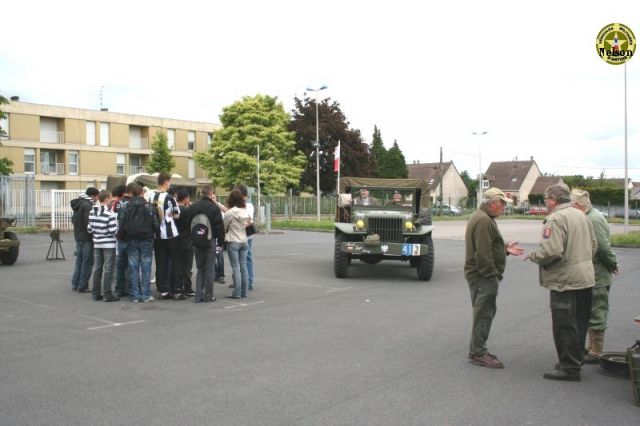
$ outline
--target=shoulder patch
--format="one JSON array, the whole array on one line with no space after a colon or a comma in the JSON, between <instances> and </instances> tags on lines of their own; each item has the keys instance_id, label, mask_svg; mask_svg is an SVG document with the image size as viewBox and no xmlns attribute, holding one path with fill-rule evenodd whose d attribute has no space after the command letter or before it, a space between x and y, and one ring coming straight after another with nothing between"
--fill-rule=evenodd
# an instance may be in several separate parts
<instances>
[{"instance_id":1,"label":"shoulder patch","mask_svg":"<svg viewBox=\"0 0 640 426\"><path fill-rule=\"evenodd\" d=\"M551 236L551 228L544 228L543 233L543 239L549 239Z\"/></svg>"}]
</instances>

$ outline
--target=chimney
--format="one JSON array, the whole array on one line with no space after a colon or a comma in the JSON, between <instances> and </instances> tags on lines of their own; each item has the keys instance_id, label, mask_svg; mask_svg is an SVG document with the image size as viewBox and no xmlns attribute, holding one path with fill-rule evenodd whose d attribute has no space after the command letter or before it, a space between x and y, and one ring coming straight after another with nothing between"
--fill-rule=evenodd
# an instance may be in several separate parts
<instances>
[{"instance_id":1,"label":"chimney","mask_svg":"<svg viewBox=\"0 0 640 426\"><path fill-rule=\"evenodd\" d=\"M11 101L15 101L16 102L20 101L20 97L18 96L11 96L10 99Z\"/></svg>"},{"instance_id":2,"label":"chimney","mask_svg":"<svg viewBox=\"0 0 640 426\"><path fill-rule=\"evenodd\" d=\"M534 161L534 156L530 156L530 161Z\"/></svg>"}]
</instances>

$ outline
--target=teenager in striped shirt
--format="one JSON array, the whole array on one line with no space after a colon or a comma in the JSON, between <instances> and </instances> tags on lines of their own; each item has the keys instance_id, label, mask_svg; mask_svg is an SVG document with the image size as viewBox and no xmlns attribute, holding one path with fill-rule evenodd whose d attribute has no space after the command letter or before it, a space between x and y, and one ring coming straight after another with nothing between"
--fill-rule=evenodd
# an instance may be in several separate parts
<instances>
[{"instance_id":1,"label":"teenager in striped shirt","mask_svg":"<svg viewBox=\"0 0 640 426\"><path fill-rule=\"evenodd\" d=\"M116 214L109 209L109 205L111 197L110 191L102 190L98 195L99 205L93 207L89 215L89 219L87 230L92 236L94 247L94 258L93 281L92 296L95 301L102 300L106 302L111 302L121 300L112 293L116 255L115 251L116 243L116 235L118 227Z\"/></svg>"}]
</instances>

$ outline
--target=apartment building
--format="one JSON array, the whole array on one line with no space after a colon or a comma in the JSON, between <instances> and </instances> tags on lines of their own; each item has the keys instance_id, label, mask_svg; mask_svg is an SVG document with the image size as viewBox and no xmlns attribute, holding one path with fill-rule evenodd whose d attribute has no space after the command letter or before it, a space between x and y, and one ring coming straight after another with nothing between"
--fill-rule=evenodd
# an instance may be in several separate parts
<instances>
[{"instance_id":1,"label":"apartment building","mask_svg":"<svg viewBox=\"0 0 640 426\"><path fill-rule=\"evenodd\" d=\"M13 161L14 174L34 174L36 188L41 190L62 189L81 189L91 186L105 188L107 176L144 173L152 152L150 146L156 134L163 131L167 134L169 147L176 162L175 173L187 178L195 179L200 183L210 182L205 172L196 165L192 155L196 152L206 151L213 141L213 132L219 128L217 124L129 114L37 104L22 102L16 97L12 97L10 103L1 107L8 118L0 120L0 125L6 132L1 141L0 155Z\"/></svg>"}]
</instances>

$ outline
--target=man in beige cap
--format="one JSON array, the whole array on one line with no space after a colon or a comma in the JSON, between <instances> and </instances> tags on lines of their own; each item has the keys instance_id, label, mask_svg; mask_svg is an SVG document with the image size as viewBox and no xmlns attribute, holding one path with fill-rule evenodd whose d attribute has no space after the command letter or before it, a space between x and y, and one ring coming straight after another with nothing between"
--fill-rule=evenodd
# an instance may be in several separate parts
<instances>
[{"instance_id":1,"label":"man in beige cap","mask_svg":"<svg viewBox=\"0 0 640 426\"><path fill-rule=\"evenodd\" d=\"M465 237L465 257L464 274L469 286L473 311L473 320L469 351L469 359L472 364L490 368L504 368L503 364L496 356L489 353L486 344L493 319L496 313L496 301L499 283L503 277L506 263L506 256L510 254L518 256L523 253L523 249L519 247L517 242L505 244L495 220L503 211L508 200L504 193L497 188L491 188L484 192L484 197L479 208L470 218L466 228Z\"/></svg>"},{"instance_id":2,"label":"man in beige cap","mask_svg":"<svg viewBox=\"0 0 640 426\"><path fill-rule=\"evenodd\" d=\"M613 274L618 274L617 258L610 245L609 240L610 231L606 218L597 210L592 208L589 193L584 190L574 188L571 193L571 202L573 207L586 213L593 226L598 246L593 261L595 276L595 286L592 292L592 302L591 313L587 335L586 353L584 357L584 363L595 364L603 350L605 331L607 327L607 320L609 309L608 297Z\"/></svg>"},{"instance_id":3,"label":"man in beige cap","mask_svg":"<svg viewBox=\"0 0 640 426\"><path fill-rule=\"evenodd\" d=\"M591 312L592 289L595 283L592 259L597 247L597 242L591 221L581 212L571 207L569 186L563 184L554 184L545 190L545 204L549 211L545 219L540 243L538 247L530 252L525 259L533 262L539 265L540 285L550 290L550 306L552 317L552 330L558 358L558 362L554 369L543 374L544 379L568 381L581 381L580 373L584 355L585 340Z\"/></svg>"}]
</instances>

